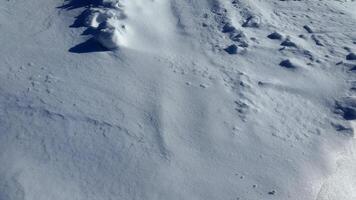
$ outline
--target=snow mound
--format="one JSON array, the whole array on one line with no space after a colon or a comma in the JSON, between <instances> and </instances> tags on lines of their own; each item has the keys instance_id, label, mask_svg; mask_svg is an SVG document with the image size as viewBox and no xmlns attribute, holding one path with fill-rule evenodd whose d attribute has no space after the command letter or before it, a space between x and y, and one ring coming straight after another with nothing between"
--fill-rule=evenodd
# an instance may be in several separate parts
<instances>
[{"instance_id":1,"label":"snow mound","mask_svg":"<svg viewBox=\"0 0 356 200\"><path fill-rule=\"evenodd\" d=\"M174 28L174 24L170 20L171 18L170 5L168 1L151 1L135 0L131 1L121 0L103 0L98 3L92 4L85 11L87 14L83 25L91 30L93 36L100 44L108 49L113 50L117 49L120 47L126 47L138 50L152 49L152 46L164 46L164 44L168 44L172 42L171 32ZM159 10L159 12L154 11Z\"/></svg>"},{"instance_id":2,"label":"snow mound","mask_svg":"<svg viewBox=\"0 0 356 200\"><path fill-rule=\"evenodd\" d=\"M95 30L94 35L98 42L99 42L105 47L109 49L116 49L120 46L125 46L125 40L124 35L125 37L126 27L125 22L126 16L123 9L123 5L117 0L103 0L100 7L96 8L88 8L89 13L90 13L85 21L85 25L91 29Z\"/></svg>"}]
</instances>

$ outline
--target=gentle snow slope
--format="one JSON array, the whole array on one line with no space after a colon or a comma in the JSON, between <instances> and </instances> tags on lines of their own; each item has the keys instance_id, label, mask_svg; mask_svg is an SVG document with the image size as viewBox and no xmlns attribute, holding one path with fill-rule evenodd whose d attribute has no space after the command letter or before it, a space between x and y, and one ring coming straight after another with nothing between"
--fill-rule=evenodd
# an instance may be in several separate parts
<instances>
[{"instance_id":1,"label":"gentle snow slope","mask_svg":"<svg viewBox=\"0 0 356 200\"><path fill-rule=\"evenodd\" d=\"M356 61L351 57L356 50L356 20L351 8L355 6L355 1L229 0L67 0L7 0L0 5L0 136L0 200L102 200L119 199L136 200L179 199L230 200L235 199L352 200L356 198L356 159L354 134L350 124L356 119L355 84Z\"/></svg>"}]
</instances>

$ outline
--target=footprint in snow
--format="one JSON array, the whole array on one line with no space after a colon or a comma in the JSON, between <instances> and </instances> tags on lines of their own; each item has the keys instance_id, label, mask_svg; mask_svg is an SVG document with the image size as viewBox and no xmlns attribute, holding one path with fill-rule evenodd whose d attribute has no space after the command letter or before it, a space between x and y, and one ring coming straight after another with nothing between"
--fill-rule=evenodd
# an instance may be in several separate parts
<instances>
[{"instance_id":1,"label":"footprint in snow","mask_svg":"<svg viewBox=\"0 0 356 200\"><path fill-rule=\"evenodd\" d=\"M281 61L279 65L282 67L289 69L295 69L299 66L297 64L293 62L289 59L288 59Z\"/></svg>"},{"instance_id":2,"label":"footprint in snow","mask_svg":"<svg viewBox=\"0 0 356 200\"><path fill-rule=\"evenodd\" d=\"M237 54L238 50L238 48L235 44L231 44L233 45L230 45L224 49L224 51L231 55L236 54Z\"/></svg>"},{"instance_id":3,"label":"footprint in snow","mask_svg":"<svg viewBox=\"0 0 356 200\"><path fill-rule=\"evenodd\" d=\"M293 47L297 48L297 47L296 43L293 42L289 39L291 38L288 38L282 42L281 45L281 46L288 47Z\"/></svg>"},{"instance_id":4,"label":"footprint in snow","mask_svg":"<svg viewBox=\"0 0 356 200\"><path fill-rule=\"evenodd\" d=\"M279 33L275 31L276 32L273 32L267 36L269 39L276 40L282 40L283 38L282 34Z\"/></svg>"}]
</instances>

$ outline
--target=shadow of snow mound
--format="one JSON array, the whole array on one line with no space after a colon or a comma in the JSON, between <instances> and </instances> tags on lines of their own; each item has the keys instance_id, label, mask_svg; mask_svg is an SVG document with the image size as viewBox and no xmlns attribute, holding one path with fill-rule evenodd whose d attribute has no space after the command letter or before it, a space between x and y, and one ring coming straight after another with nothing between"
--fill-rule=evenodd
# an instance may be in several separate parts
<instances>
[{"instance_id":1,"label":"shadow of snow mound","mask_svg":"<svg viewBox=\"0 0 356 200\"><path fill-rule=\"evenodd\" d=\"M341 100L342 101L337 101L336 104L335 109L336 107L336 113L341 114L345 120L356 120L356 99L351 97L348 97Z\"/></svg>"},{"instance_id":2,"label":"shadow of snow mound","mask_svg":"<svg viewBox=\"0 0 356 200\"><path fill-rule=\"evenodd\" d=\"M92 38L69 49L69 52L74 53L85 53L98 52L102 52L109 51L108 49L102 46L99 42Z\"/></svg>"},{"instance_id":3,"label":"shadow of snow mound","mask_svg":"<svg viewBox=\"0 0 356 200\"><path fill-rule=\"evenodd\" d=\"M65 4L57 8L63 9L67 9L70 10L84 7L91 6L99 6L102 1L103 0L65 0Z\"/></svg>"}]
</instances>

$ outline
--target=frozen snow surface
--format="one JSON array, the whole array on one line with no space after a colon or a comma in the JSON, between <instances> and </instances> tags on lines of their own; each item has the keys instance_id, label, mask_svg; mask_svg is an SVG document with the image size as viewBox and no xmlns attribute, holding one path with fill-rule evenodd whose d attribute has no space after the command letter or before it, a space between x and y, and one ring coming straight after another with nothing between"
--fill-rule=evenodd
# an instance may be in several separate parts
<instances>
[{"instance_id":1,"label":"frozen snow surface","mask_svg":"<svg viewBox=\"0 0 356 200\"><path fill-rule=\"evenodd\" d=\"M356 144L354 135L356 114L356 2L351 0L66 0L4 0L0 6L0 200L267 200L356 200Z\"/></svg>"}]
</instances>

